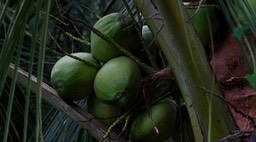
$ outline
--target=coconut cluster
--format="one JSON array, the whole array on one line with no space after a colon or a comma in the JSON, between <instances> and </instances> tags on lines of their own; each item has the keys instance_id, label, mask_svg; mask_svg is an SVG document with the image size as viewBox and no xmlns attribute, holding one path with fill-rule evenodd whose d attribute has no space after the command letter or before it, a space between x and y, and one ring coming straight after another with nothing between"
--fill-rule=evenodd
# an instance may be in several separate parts
<instances>
[{"instance_id":1,"label":"coconut cluster","mask_svg":"<svg viewBox=\"0 0 256 142\"><path fill-rule=\"evenodd\" d=\"M147 25L141 26L141 33L138 33L134 26L132 18L123 15L119 13L113 13L100 18L93 27L95 29L91 34L91 53L83 52L73 53L60 58L55 64L52 70L51 77L52 84L60 97L67 101L78 101L87 98L87 111L97 118L102 118L101 121L109 127L125 113L129 111L132 118L129 122L129 139L133 141L162 141L168 139L175 132L167 131L171 128L175 129L177 117L177 104L171 98L165 98L156 103L152 104L149 110L145 108L145 103L143 100L143 93L142 89L144 76L142 70L134 60L125 54L125 52L138 55L137 53L142 51L141 47L142 45L140 37L144 38L145 45L149 48L148 51L153 55L156 43L151 43L154 37ZM113 41L120 45L122 51L109 41ZM140 109L134 108L139 103ZM147 115L149 111L151 115ZM117 131L123 131L118 129Z\"/></svg>"}]
</instances>

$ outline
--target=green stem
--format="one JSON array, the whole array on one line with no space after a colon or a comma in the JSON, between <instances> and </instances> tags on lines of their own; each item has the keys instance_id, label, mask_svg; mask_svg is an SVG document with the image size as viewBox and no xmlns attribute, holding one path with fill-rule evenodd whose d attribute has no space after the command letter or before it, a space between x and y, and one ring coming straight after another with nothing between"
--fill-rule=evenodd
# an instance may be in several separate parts
<instances>
[{"instance_id":1,"label":"green stem","mask_svg":"<svg viewBox=\"0 0 256 142\"><path fill-rule=\"evenodd\" d=\"M108 129L106 133L103 137L103 140L106 139L115 126L116 126L122 122L125 118L129 116L129 112L126 112L114 122L112 124Z\"/></svg>"},{"instance_id":2,"label":"green stem","mask_svg":"<svg viewBox=\"0 0 256 142\"><path fill-rule=\"evenodd\" d=\"M53 25L67 36L72 39L76 41L81 43L82 44L86 45L90 45L90 42L89 42L85 39L77 37L68 32L67 32L60 27L55 24L53 24Z\"/></svg>"},{"instance_id":3,"label":"green stem","mask_svg":"<svg viewBox=\"0 0 256 142\"><path fill-rule=\"evenodd\" d=\"M72 39L81 43L85 45L90 45L90 44L87 40L79 38L75 36L68 32L64 32L64 34Z\"/></svg>"}]
</instances>

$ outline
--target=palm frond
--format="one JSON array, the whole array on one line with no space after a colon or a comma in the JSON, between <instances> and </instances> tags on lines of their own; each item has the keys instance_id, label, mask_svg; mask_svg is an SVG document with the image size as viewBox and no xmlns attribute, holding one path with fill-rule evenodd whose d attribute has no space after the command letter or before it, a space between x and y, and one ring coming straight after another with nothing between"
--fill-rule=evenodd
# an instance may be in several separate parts
<instances>
[{"instance_id":1,"label":"palm frond","mask_svg":"<svg viewBox=\"0 0 256 142\"><path fill-rule=\"evenodd\" d=\"M76 122L71 119L65 114L62 112L56 112L56 114L54 114L54 118L45 129L45 133L44 131L45 137L45 141L60 141L64 142L75 141L85 141L89 142L93 140L95 141L97 140L87 133L86 130L79 126ZM83 108L86 108L87 104L87 99L80 101L76 104Z\"/></svg>"}]
</instances>

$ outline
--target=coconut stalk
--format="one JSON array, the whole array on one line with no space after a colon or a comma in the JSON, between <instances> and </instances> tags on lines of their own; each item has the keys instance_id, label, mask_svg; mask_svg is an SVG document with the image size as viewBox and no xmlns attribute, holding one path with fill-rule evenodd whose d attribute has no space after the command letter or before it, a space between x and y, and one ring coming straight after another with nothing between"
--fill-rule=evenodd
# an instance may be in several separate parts
<instances>
[{"instance_id":1,"label":"coconut stalk","mask_svg":"<svg viewBox=\"0 0 256 142\"><path fill-rule=\"evenodd\" d=\"M147 24L155 36L168 62L172 68L176 79L182 93L182 96L186 104L189 114L196 142L216 141L230 134L231 131L236 129L236 124L232 117L227 104L222 100L219 97L213 96L213 93L222 97L220 89L216 82L215 77L207 60L203 46L198 38L187 13L186 14L185 9L181 0L160 0L156 1L152 0L135 0L135 4L145 19Z\"/></svg>"}]
</instances>

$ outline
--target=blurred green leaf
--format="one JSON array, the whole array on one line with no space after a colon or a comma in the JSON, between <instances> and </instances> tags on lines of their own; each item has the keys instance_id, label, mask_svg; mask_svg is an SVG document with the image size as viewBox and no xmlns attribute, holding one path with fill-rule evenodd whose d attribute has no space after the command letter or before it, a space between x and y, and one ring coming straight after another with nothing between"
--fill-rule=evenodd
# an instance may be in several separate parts
<instances>
[{"instance_id":1,"label":"blurred green leaf","mask_svg":"<svg viewBox=\"0 0 256 142\"><path fill-rule=\"evenodd\" d=\"M247 76L245 77L248 82L249 82L252 87L256 89L256 74L254 73L252 74L245 75Z\"/></svg>"}]
</instances>

